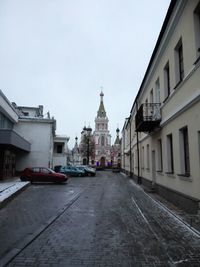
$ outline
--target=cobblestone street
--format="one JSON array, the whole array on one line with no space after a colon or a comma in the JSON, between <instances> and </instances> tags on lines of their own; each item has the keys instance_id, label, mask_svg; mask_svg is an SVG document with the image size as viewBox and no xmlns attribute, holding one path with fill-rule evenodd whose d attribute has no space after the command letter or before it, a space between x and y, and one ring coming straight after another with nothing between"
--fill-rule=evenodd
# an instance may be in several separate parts
<instances>
[{"instance_id":1,"label":"cobblestone street","mask_svg":"<svg viewBox=\"0 0 200 267\"><path fill-rule=\"evenodd\" d=\"M60 213L53 211L55 217L51 221L45 214L43 220L49 220L45 227L35 235L35 237L22 247L18 247L17 242L14 246L17 252L13 258L7 265L12 266L91 266L107 267L114 266L163 266L200 266L200 236L192 231L184 224L162 207L139 187L121 174L114 174L109 171L97 172L96 178L72 178L67 186L62 186L62 200L66 205L60 203ZM45 186L37 185L33 185L14 200L3 209L4 213L18 200L18 206L23 205L23 198L29 189L29 203L34 211L34 213L38 211L39 217L44 210L37 206L30 204L31 200L31 190L44 191L47 199L51 192L55 196L57 185ZM26 229L26 211L24 211L24 216L18 215L18 224L23 223ZM78 193L65 200L70 190ZM8 227L4 226L4 235L9 231ZM3 229L1 228L0 238L2 235ZM48 202L43 205L48 207ZM15 232L19 231L16 226ZM18 213L22 212L19 208ZM54 200L51 196L51 202ZM1 210L1 217L3 213Z\"/></svg>"}]
</instances>

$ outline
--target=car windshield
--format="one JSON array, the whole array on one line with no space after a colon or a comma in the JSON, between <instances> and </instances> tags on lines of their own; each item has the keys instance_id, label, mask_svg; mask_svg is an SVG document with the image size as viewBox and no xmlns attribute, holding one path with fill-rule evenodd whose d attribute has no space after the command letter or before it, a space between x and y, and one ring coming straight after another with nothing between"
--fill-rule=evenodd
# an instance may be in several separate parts
<instances>
[{"instance_id":1,"label":"car windshield","mask_svg":"<svg viewBox=\"0 0 200 267\"><path fill-rule=\"evenodd\" d=\"M52 173L52 170L48 168L40 168L40 172L46 174Z\"/></svg>"},{"instance_id":2,"label":"car windshield","mask_svg":"<svg viewBox=\"0 0 200 267\"><path fill-rule=\"evenodd\" d=\"M56 172L52 170L53 169L47 168L46 168L49 172L54 173Z\"/></svg>"}]
</instances>

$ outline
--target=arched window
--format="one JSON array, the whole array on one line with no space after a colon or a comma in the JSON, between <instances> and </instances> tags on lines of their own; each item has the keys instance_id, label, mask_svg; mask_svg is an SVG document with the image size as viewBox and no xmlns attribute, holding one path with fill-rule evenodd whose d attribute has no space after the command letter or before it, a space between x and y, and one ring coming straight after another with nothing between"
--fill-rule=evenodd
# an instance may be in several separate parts
<instances>
[{"instance_id":1,"label":"arched window","mask_svg":"<svg viewBox=\"0 0 200 267\"><path fill-rule=\"evenodd\" d=\"M103 136L101 136L101 146L104 146L105 144L105 137Z\"/></svg>"}]
</instances>

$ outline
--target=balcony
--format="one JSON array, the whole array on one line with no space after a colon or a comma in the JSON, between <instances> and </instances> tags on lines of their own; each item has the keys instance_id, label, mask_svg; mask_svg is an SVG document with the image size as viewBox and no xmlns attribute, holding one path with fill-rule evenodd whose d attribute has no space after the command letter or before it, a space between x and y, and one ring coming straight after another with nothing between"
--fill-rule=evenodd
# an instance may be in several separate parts
<instances>
[{"instance_id":1,"label":"balcony","mask_svg":"<svg viewBox=\"0 0 200 267\"><path fill-rule=\"evenodd\" d=\"M135 118L136 128L136 132L150 132L154 131L154 129L158 127L161 121L160 103L142 103L138 111Z\"/></svg>"}]
</instances>

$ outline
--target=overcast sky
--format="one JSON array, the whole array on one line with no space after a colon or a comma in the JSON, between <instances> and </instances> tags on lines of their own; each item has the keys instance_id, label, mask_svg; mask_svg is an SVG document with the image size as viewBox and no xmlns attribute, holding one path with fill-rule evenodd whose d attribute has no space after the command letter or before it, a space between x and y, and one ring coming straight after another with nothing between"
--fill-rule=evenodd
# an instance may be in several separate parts
<instances>
[{"instance_id":1,"label":"overcast sky","mask_svg":"<svg viewBox=\"0 0 200 267\"><path fill-rule=\"evenodd\" d=\"M91 126L94 130L94 121L99 106L101 86L103 87L105 108L109 119L109 129L112 136L112 144L115 140L115 131L118 125L122 129L125 118L129 116L133 101L140 86L166 14L170 0L80 0L0 0L0 88L10 101L22 106L33 106L44 105L44 112L50 111L50 116L54 116L57 121L57 134L68 135L70 138L69 147L73 147L76 134L80 139L80 133L85 124Z\"/></svg>"}]
</instances>

